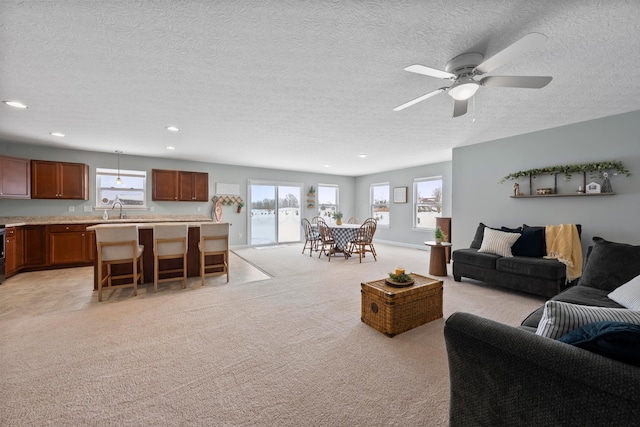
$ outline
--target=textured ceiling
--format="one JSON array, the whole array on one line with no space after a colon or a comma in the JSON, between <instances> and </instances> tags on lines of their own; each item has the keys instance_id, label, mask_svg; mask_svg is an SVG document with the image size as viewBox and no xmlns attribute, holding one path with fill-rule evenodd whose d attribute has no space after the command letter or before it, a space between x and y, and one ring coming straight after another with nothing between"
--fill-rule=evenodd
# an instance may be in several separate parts
<instances>
[{"instance_id":1,"label":"textured ceiling","mask_svg":"<svg viewBox=\"0 0 640 427\"><path fill-rule=\"evenodd\" d=\"M253 0L231 1L4 1L0 2L0 100L22 100L30 109L18 110L0 104L0 140L106 152L121 150L128 154L356 176L375 172L450 160L452 148L640 109L640 1L513 1L497 0L387 1ZM443 70L448 60L464 52L479 52L489 57L532 31L547 35L547 43L496 69L488 75L550 75L554 80L542 90L481 87L465 116L452 119L453 100L444 93L396 113L391 109L450 82L403 71L406 66L418 63ZM49 135L53 130L66 134L65 139ZM179 133L166 131L169 124L180 128Z\"/></svg>"}]
</instances>

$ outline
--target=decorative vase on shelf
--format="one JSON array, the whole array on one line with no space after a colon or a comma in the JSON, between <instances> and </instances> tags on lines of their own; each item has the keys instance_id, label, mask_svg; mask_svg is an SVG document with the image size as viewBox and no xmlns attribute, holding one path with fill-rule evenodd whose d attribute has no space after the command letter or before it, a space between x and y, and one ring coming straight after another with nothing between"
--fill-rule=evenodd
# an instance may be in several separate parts
<instances>
[{"instance_id":1,"label":"decorative vase on shelf","mask_svg":"<svg viewBox=\"0 0 640 427\"><path fill-rule=\"evenodd\" d=\"M336 220L336 224L338 225L342 225L342 220L343 219L339 218Z\"/></svg>"}]
</instances>

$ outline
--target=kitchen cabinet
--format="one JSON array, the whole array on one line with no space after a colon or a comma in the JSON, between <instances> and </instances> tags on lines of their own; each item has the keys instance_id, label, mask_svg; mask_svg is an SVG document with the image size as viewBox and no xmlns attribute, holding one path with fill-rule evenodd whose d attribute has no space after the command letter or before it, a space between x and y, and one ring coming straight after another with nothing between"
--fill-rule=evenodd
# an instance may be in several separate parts
<instances>
[{"instance_id":1,"label":"kitchen cabinet","mask_svg":"<svg viewBox=\"0 0 640 427\"><path fill-rule=\"evenodd\" d=\"M41 267L46 265L47 261L46 230L46 226L42 225L28 225L23 226L24 258L24 262L23 266L26 268Z\"/></svg>"},{"instance_id":2,"label":"kitchen cabinet","mask_svg":"<svg viewBox=\"0 0 640 427\"><path fill-rule=\"evenodd\" d=\"M22 229L19 227L8 227L6 231L6 247L5 251L6 257L6 269L5 273L7 277L11 276L20 270L23 264L23 238Z\"/></svg>"},{"instance_id":3,"label":"kitchen cabinet","mask_svg":"<svg viewBox=\"0 0 640 427\"><path fill-rule=\"evenodd\" d=\"M172 170L166 170L152 169L152 201L178 201L178 171Z\"/></svg>"},{"instance_id":4,"label":"kitchen cabinet","mask_svg":"<svg viewBox=\"0 0 640 427\"><path fill-rule=\"evenodd\" d=\"M78 264L87 262L87 250L86 225L70 224L68 225L54 225L48 226L48 260L47 264L52 266L63 264Z\"/></svg>"},{"instance_id":5,"label":"kitchen cabinet","mask_svg":"<svg viewBox=\"0 0 640 427\"><path fill-rule=\"evenodd\" d=\"M152 201L208 201L208 173L171 170L152 169Z\"/></svg>"},{"instance_id":6,"label":"kitchen cabinet","mask_svg":"<svg viewBox=\"0 0 640 427\"><path fill-rule=\"evenodd\" d=\"M31 197L34 199L64 199L89 200L89 176L88 165L79 163L57 162L38 160L31 160Z\"/></svg>"},{"instance_id":7,"label":"kitchen cabinet","mask_svg":"<svg viewBox=\"0 0 640 427\"><path fill-rule=\"evenodd\" d=\"M184 201L199 201L208 202L208 174L206 173L179 171L179 200Z\"/></svg>"},{"instance_id":8,"label":"kitchen cabinet","mask_svg":"<svg viewBox=\"0 0 640 427\"><path fill-rule=\"evenodd\" d=\"M4 198L17 199L27 199L31 198L31 181L30 160L5 156L0 156L0 199Z\"/></svg>"}]
</instances>

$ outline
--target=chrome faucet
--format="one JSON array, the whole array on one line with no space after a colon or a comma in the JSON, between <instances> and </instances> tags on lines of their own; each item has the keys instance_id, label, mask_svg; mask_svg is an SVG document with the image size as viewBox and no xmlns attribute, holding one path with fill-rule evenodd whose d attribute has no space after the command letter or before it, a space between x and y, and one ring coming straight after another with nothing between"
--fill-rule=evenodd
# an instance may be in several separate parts
<instances>
[{"instance_id":1,"label":"chrome faucet","mask_svg":"<svg viewBox=\"0 0 640 427\"><path fill-rule=\"evenodd\" d=\"M119 218L122 219L124 218L126 214L122 212L123 207L122 203L119 201L115 201L112 207L112 210L115 209L117 203L120 207L119 208Z\"/></svg>"}]
</instances>

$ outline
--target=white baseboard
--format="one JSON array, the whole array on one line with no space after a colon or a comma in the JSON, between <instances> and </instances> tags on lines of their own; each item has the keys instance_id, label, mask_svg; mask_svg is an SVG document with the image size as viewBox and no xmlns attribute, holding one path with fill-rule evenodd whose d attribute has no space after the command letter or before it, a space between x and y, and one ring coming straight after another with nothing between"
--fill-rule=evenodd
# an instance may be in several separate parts
<instances>
[{"instance_id":1,"label":"white baseboard","mask_svg":"<svg viewBox=\"0 0 640 427\"><path fill-rule=\"evenodd\" d=\"M387 245L403 247L411 248L420 250L429 251L430 249L429 247L425 245L421 245L405 243L392 241L380 240L376 239L375 238L374 243L388 244Z\"/></svg>"}]
</instances>

